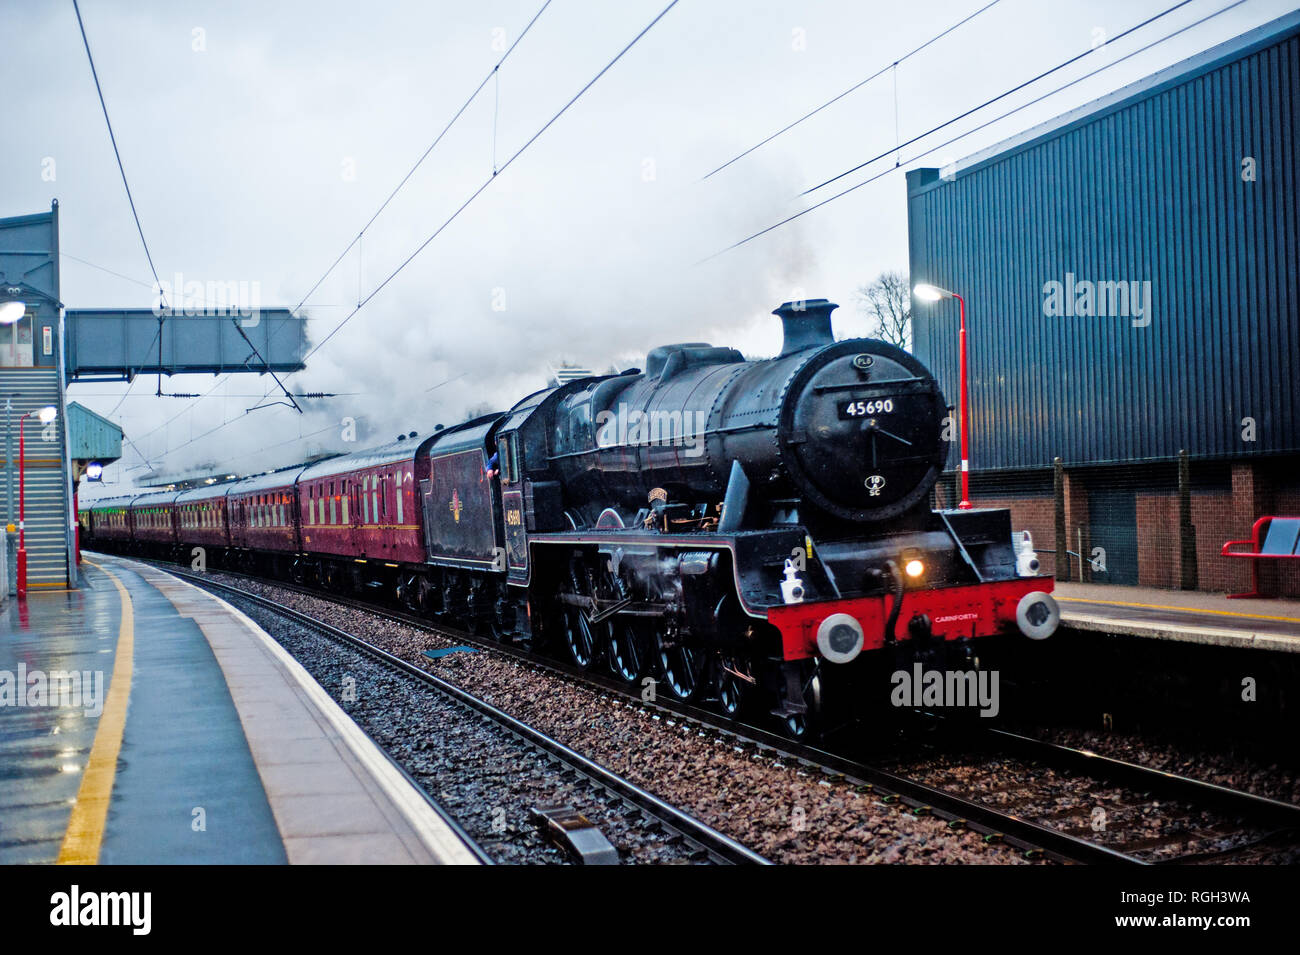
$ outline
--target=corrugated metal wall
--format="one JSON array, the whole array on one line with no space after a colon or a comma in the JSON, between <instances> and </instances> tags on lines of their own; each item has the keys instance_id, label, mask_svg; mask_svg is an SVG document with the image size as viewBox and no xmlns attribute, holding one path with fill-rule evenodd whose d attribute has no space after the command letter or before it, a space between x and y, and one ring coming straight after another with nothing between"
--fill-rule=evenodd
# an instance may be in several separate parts
<instances>
[{"instance_id":1,"label":"corrugated metal wall","mask_svg":"<svg viewBox=\"0 0 1300 955\"><path fill-rule=\"evenodd\" d=\"M67 404L67 422L69 441L69 457L75 460L95 460L106 463L120 459L123 433L117 425L73 401Z\"/></svg>"},{"instance_id":2,"label":"corrugated metal wall","mask_svg":"<svg viewBox=\"0 0 1300 955\"><path fill-rule=\"evenodd\" d=\"M1300 21L1293 15L1180 71L1102 104L1093 112L939 180L934 169L908 173L911 278L959 291L967 298L971 372L972 469L1045 467L1059 454L1068 465L1173 458L1181 447L1197 458L1226 458L1300 451L1300 152ZM1151 283L1147 316L1046 316L1048 282L1066 282L1068 273L1078 280ZM950 404L957 404L957 304L913 304L915 351L938 375ZM1256 420L1255 441L1243 440L1243 418ZM1255 160L1255 181L1243 181L1244 158Z\"/></svg>"}]
</instances>

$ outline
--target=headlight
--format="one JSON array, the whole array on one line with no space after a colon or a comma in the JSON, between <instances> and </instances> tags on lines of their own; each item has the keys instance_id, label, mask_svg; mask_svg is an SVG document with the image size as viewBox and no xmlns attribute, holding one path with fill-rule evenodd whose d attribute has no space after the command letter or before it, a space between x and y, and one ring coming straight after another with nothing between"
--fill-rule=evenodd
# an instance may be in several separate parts
<instances>
[{"instance_id":1,"label":"headlight","mask_svg":"<svg viewBox=\"0 0 1300 955\"><path fill-rule=\"evenodd\" d=\"M840 663L848 663L860 654L864 645L864 631L857 619L846 613L835 613L824 619L817 630L817 645L821 655L831 662Z\"/></svg>"},{"instance_id":2,"label":"headlight","mask_svg":"<svg viewBox=\"0 0 1300 955\"><path fill-rule=\"evenodd\" d=\"M911 559L906 562L905 567L905 571L908 577L915 578L919 578L925 572L925 567L922 561L918 559Z\"/></svg>"}]
</instances>

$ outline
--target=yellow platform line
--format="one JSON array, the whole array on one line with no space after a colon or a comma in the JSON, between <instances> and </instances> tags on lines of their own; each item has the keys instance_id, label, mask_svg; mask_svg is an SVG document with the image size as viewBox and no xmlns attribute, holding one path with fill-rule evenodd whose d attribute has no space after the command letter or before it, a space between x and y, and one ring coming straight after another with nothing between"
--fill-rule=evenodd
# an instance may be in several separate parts
<instances>
[{"instance_id":1,"label":"yellow platform line","mask_svg":"<svg viewBox=\"0 0 1300 955\"><path fill-rule=\"evenodd\" d=\"M124 729L133 670L133 605L129 594L117 576L100 564L86 560L111 579L120 594L121 616L114 666L109 689L80 786L56 863L93 865L98 862Z\"/></svg>"},{"instance_id":2,"label":"yellow platform line","mask_svg":"<svg viewBox=\"0 0 1300 955\"><path fill-rule=\"evenodd\" d=\"M1300 623L1300 618L1268 615L1170 605L1153 605L1129 602L1110 601L1086 598L1073 598L1055 595L1058 600L1064 602L1084 603L1153 610L1165 610L1189 613L1284 622Z\"/></svg>"}]
</instances>

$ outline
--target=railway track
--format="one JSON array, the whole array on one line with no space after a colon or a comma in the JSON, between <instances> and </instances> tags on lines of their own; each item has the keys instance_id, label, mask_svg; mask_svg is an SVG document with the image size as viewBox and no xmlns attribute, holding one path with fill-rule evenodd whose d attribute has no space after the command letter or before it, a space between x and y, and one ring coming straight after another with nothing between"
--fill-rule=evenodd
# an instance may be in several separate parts
<instances>
[{"instance_id":1,"label":"railway track","mask_svg":"<svg viewBox=\"0 0 1300 955\"><path fill-rule=\"evenodd\" d=\"M999 790L1019 808L1042 798L1033 783L1023 783L1023 774L1032 774L1036 767L1048 767L1054 772L1095 780L1109 789L1093 791L1087 804L1069 804L1050 812L1053 819L1078 831L1088 829L1105 836L1109 844L1128 854L1164 855L1159 864L1230 861L1268 845L1294 847L1300 843L1300 806L1252 793L1102 755L1090 750L1060 744L996 728L962 726L952 736L961 755L956 762L963 763L971 752L985 752L998 772L1016 774L1018 781ZM1172 852L1193 845L1216 844L1217 848Z\"/></svg>"},{"instance_id":2,"label":"railway track","mask_svg":"<svg viewBox=\"0 0 1300 955\"><path fill-rule=\"evenodd\" d=\"M674 701L643 701L637 689L613 678L574 667L526 648L487 639L389 607L277 581L221 570L226 575L320 599L501 654L537 670L616 697L655 714L680 721L701 733L715 733L758 756L795 761L801 766L870 793L901 811L936 816L954 829L970 829L990 841L1004 842L1031 857L1042 856L1057 862L1114 865L1149 865L1152 850L1180 841L1181 835L1156 840L1123 840L1119 826L1109 826L1104 842L1091 827L1062 825L1079 814L1077 809L1044 813L1022 809L1034 800L1020 797L1001 807L922 778L916 773L886 768L788 739L757 726L730 719L703 708ZM1258 832L1236 848L1211 854L1196 853L1160 860L1164 863L1226 857L1259 844L1287 839L1300 831L1300 806L1017 734L963 725L957 732L943 735L960 746L975 746L1110 787L1123 787L1128 806L1163 800L1211 809L1226 820L1242 820L1241 828ZM159 562L157 566L199 585L250 598L254 596L241 588L176 569L174 565ZM445 683L426 671L393 657L403 668Z\"/></svg>"}]
</instances>

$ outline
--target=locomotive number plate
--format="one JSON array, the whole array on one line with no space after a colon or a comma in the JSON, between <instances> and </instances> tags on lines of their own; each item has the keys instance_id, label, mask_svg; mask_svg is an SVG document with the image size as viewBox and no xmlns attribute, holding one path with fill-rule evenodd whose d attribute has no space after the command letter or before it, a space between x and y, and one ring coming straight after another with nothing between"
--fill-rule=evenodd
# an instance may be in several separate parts
<instances>
[{"instance_id":1,"label":"locomotive number plate","mask_svg":"<svg viewBox=\"0 0 1300 955\"><path fill-rule=\"evenodd\" d=\"M860 400L844 402L837 404L838 417L843 420L855 420L867 417L892 413L894 409L894 403L891 397L882 399Z\"/></svg>"}]
</instances>

